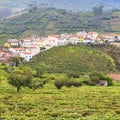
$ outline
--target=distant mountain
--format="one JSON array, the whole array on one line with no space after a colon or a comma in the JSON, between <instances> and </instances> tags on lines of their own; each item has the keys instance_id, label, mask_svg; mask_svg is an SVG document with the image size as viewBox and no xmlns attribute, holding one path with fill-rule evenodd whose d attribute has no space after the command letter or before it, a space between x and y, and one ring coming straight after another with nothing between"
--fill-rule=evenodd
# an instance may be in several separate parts
<instances>
[{"instance_id":1,"label":"distant mountain","mask_svg":"<svg viewBox=\"0 0 120 120\"><path fill-rule=\"evenodd\" d=\"M29 5L44 6L50 7L61 8L74 11L84 11L93 10L91 9L95 6L98 6L103 5L105 9L111 9L118 8L119 10L120 6L120 0L0 0L0 8L9 8L10 10L10 7L13 11L26 9L27 7L28 9Z\"/></svg>"},{"instance_id":2,"label":"distant mountain","mask_svg":"<svg viewBox=\"0 0 120 120\"><path fill-rule=\"evenodd\" d=\"M102 6L100 5L104 6L105 11L106 10L111 9L115 9L115 8L119 9L120 7L120 0L0 0L0 19L20 11L25 9L29 9L31 7L36 7L34 6L41 7L46 7L57 8L69 10L76 11L91 11L93 7L98 6ZM7 13L6 11L5 9L7 9Z\"/></svg>"}]
</instances>

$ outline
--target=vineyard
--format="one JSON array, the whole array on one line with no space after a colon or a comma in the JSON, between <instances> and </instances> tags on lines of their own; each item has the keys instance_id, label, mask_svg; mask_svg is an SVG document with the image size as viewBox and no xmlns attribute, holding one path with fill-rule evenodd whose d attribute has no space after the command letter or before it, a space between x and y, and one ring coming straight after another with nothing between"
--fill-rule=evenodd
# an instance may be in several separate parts
<instances>
[{"instance_id":1,"label":"vineyard","mask_svg":"<svg viewBox=\"0 0 120 120\"><path fill-rule=\"evenodd\" d=\"M39 89L33 92L32 90L25 88L20 91L20 93L16 93L15 89L14 88L10 86L5 90L5 89L1 87L0 90L4 92L0 92L0 119L7 120L119 120L120 118L120 97L119 90L120 92L120 87L96 87L84 86L76 88L74 87L69 88L63 87L63 88L59 90L54 86L52 82L50 82L45 85L43 89Z\"/></svg>"},{"instance_id":2,"label":"vineyard","mask_svg":"<svg viewBox=\"0 0 120 120\"><path fill-rule=\"evenodd\" d=\"M70 71L72 72L81 74L82 73L86 74L87 72L100 71L107 73L112 72L110 71L115 71L115 66L114 61L111 57L106 54L105 54L99 50L95 49L97 48L86 46L81 46L69 45L67 46L63 46L55 47L49 50L39 54L34 57L34 58L27 64L33 68L37 68L42 69L42 71L50 73L67 73L65 72ZM99 63L101 64L98 64Z\"/></svg>"}]
</instances>

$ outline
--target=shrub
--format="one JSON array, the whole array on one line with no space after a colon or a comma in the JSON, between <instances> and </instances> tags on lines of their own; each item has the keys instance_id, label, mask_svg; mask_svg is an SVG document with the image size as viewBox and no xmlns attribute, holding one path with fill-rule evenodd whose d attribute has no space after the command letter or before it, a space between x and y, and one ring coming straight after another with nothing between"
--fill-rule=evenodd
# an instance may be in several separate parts
<instances>
[{"instance_id":1,"label":"shrub","mask_svg":"<svg viewBox=\"0 0 120 120\"><path fill-rule=\"evenodd\" d=\"M106 76L103 72L92 72L90 75L90 81L87 83L90 85L94 85L98 84L100 80L106 80L108 82L108 86L109 86L113 85L113 81L110 77Z\"/></svg>"},{"instance_id":2,"label":"shrub","mask_svg":"<svg viewBox=\"0 0 120 120\"><path fill-rule=\"evenodd\" d=\"M65 78L60 78L56 80L55 81L55 86L59 89L61 89L62 86L70 87L73 86L77 87L82 85L82 83L79 78L74 78L68 79L68 77L63 77Z\"/></svg>"},{"instance_id":3,"label":"shrub","mask_svg":"<svg viewBox=\"0 0 120 120\"><path fill-rule=\"evenodd\" d=\"M99 76L93 76L90 78L90 82L89 80L88 84L93 86L97 84L98 84L100 79L99 80Z\"/></svg>"},{"instance_id":4,"label":"shrub","mask_svg":"<svg viewBox=\"0 0 120 120\"><path fill-rule=\"evenodd\" d=\"M61 89L63 85L64 86L68 80L68 78L66 77L62 77L64 78L60 78L56 79L54 85L59 89Z\"/></svg>"},{"instance_id":5,"label":"shrub","mask_svg":"<svg viewBox=\"0 0 120 120\"><path fill-rule=\"evenodd\" d=\"M34 91L39 88L43 88L44 84L45 86L46 80L44 80L38 77L34 77L31 82L29 86L29 88L33 89L33 91Z\"/></svg>"},{"instance_id":6,"label":"shrub","mask_svg":"<svg viewBox=\"0 0 120 120\"><path fill-rule=\"evenodd\" d=\"M80 79L78 78L72 78L68 80L65 86L68 87L74 86L77 87L82 85L82 83Z\"/></svg>"},{"instance_id":7,"label":"shrub","mask_svg":"<svg viewBox=\"0 0 120 120\"><path fill-rule=\"evenodd\" d=\"M75 82L74 78L69 79L67 82L66 80L65 86L68 87L74 86Z\"/></svg>"},{"instance_id":8,"label":"shrub","mask_svg":"<svg viewBox=\"0 0 120 120\"><path fill-rule=\"evenodd\" d=\"M77 87L78 87L82 85L82 84L81 80L80 82L78 78L76 81L75 79L74 86Z\"/></svg>"},{"instance_id":9,"label":"shrub","mask_svg":"<svg viewBox=\"0 0 120 120\"><path fill-rule=\"evenodd\" d=\"M108 86L112 86L113 84L113 79L107 76L106 75L105 79L108 83Z\"/></svg>"},{"instance_id":10,"label":"shrub","mask_svg":"<svg viewBox=\"0 0 120 120\"><path fill-rule=\"evenodd\" d=\"M79 78L79 73L78 72L70 71L70 70L66 72L68 78Z\"/></svg>"},{"instance_id":11,"label":"shrub","mask_svg":"<svg viewBox=\"0 0 120 120\"><path fill-rule=\"evenodd\" d=\"M81 75L80 78L78 78L82 85L88 85L88 83L90 80L90 76L88 75Z\"/></svg>"}]
</instances>

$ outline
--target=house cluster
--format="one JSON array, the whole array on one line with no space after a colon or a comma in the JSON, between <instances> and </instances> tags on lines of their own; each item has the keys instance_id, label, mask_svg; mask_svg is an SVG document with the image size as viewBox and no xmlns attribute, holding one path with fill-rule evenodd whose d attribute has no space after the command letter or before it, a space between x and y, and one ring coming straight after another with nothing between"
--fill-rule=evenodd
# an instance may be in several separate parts
<instances>
[{"instance_id":1,"label":"house cluster","mask_svg":"<svg viewBox=\"0 0 120 120\"><path fill-rule=\"evenodd\" d=\"M14 63L10 61L10 60L12 56L9 50L4 48L3 46L0 46L0 64L3 63L10 65L14 65Z\"/></svg>"},{"instance_id":2,"label":"house cluster","mask_svg":"<svg viewBox=\"0 0 120 120\"><path fill-rule=\"evenodd\" d=\"M83 31L75 34L66 34L68 33L57 35L51 35L44 37L46 36L39 36L35 35L24 39L19 40L17 39L8 39L7 43L5 43L4 48L7 48L7 53L3 51L0 52L0 59L9 59L11 57L15 57L15 56L19 57L24 58L25 61L30 61L32 58L34 56L40 52L41 51L43 51L39 49L41 48L45 48L46 50L51 48L55 46L64 46L70 44L81 44L79 43L86 44L103 44L107 42L109 42L120 41L120 35L111 33L103 34L100 35L99 33L95 32L87 32Z\"/></svg>"}]
</instances>

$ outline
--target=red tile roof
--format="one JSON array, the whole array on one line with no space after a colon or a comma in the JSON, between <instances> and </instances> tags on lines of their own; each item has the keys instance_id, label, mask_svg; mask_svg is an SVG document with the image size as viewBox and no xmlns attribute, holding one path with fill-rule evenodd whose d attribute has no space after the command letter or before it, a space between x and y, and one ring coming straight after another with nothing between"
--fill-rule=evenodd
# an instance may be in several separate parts
<instances>
[{"instance_id":1,"label":"red tile roof","mask_svg":"<svg viewBox=\"0 0 120 120\"><path fill-rule=\"evenodd\" d=\"M88 32L87 35L91 35L98 34L97 32Z\"/></svg>"},{"instance_id":2,"label":"red tile roof","mask_svg":"<svg viewBox=\"0 0 120 120\"><path fill-rule=\"evenodd\" d=\"M27 55L31 55L31 52L23 52L23 54Z\"/></svg>"},{"instance_id":3,"label":"red tile roof","mask_svg":"<svg viewBox=\"0 0 120 120\"><path fill-rule=\"evenodd\" d=\"M32 49L36 49L36 47L26 47L26 49L31 50Z\"/></svg>"},{"instance_id":4,"label":"red tile roof","mask_svg":"<svg viewBox=\"0 0 120 120\"><path fill-rule=\"evenodd\" d=\"M108 74L108 76L117 81L120 81L120 74Z\"/></svg>"},{"instance_id":5,"label":"red tile roof","mask_svg":"<svg viewBox=\"0 0 120 120\"><path fill-rule=\"evenodd\" d=\"M50 34L52 35L49 35L49 37L53 37L57 38L59 35L54 34Z\"/></svg>"},{"instance_id":6,"label":"red tile roof","mask_svg":"<svg viewBox=\"0 0 120 120\"><path fill-rule=\"evenodd\" d=\"M11 56L12 55L7 54L3 57L9 59Z\"/></svg>"},{"instance_id":7,"label":"red tile roof","mask_svg":"<svg viewBox=\"0 0 120 120\"><path fill-rule=\"evenodd\" d=\"M111 37L120 36L118 34L112 33L105 33L107 34L102 34L103 37L107 36Z\"/></svg>"},{"instance_id":8,"label":"red tile roof","mask_svg":"<svg viewBox=\"0 0 120 120\"><path fill-rule=\"evenodd\" d=\"M12 48L15 50L25 50L25 48Z\"/></svg>"}]
</instances>

